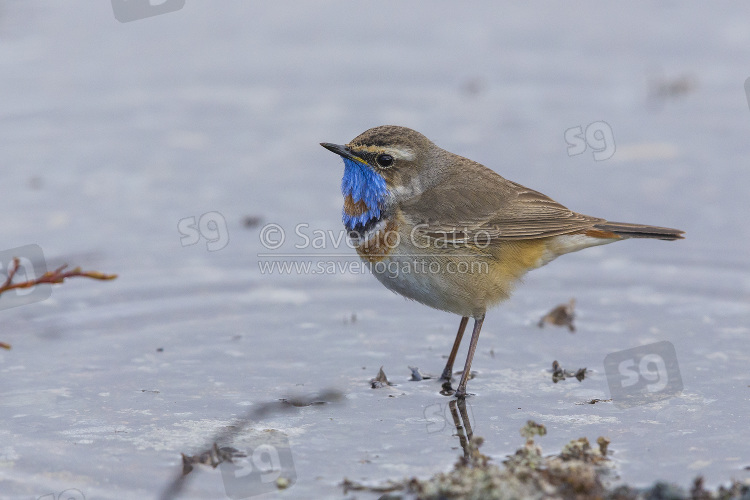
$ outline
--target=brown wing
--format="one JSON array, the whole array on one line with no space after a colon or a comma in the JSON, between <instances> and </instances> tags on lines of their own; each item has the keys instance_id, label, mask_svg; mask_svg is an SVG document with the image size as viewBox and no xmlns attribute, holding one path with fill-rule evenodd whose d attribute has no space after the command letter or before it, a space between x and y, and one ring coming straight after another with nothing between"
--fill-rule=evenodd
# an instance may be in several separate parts
<instances>
[{"instance_id":1,"label":"brown wing","mask_svg":"<svg viewBox=\"0 0 750 500\"><path fill-rule=\"evenodd\" d=\"M483 166L465 158L459 157L459 167L443 174L443 179L420 196L402 203L401 207L405 217L414 225L420 224L419 231L428 236L436 238L445 238L459 242L465 239L476 241L492 241L540 238L577 232L592 228L594 224L607 222L606 220L575 213L543 194L507 180Z\"/></svg>"}]
</instances>

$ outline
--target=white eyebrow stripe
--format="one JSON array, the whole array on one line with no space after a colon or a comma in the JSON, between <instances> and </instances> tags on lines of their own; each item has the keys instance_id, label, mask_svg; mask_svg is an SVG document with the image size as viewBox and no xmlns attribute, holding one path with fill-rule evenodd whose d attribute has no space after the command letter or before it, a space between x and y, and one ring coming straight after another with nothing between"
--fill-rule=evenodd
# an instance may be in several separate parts
<instances>
[{"instance_id":1,"label":"white eyebrow stripe","mask_svg":"<svg viewBox=\"0 0 750 500\"><path fill-rule=\"evenodd\" d=\"M392 156L396 159L400 159L408 161L414 160L416 156L413 150L409 148L397 149L399 148L384 148L386 153L390 154Z\"/></svg>"},{"instance_id":2,"label":"white eyebrow stripe","mask_svg":"<svg viewBox=\"0 0 750 500\"><path fill-rule=\"evenodd\" d=\"M347 145L347 147L351 147L355 151L363 151L375 154L388 154L392 156L396 159L401 159L407 161L411 161L416 158L416 154L411 148L405 147L401 148L393 147L367 146L351 146Z\"/></svg>"}]
</instances>

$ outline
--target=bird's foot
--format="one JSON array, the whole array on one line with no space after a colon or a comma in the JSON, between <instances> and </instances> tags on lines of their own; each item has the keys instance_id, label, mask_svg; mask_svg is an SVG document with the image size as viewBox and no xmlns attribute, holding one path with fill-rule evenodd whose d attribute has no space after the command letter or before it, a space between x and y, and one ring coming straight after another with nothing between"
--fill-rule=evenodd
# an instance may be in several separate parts
<instances>
[{"instance_id":1,"label":"bird's foot","mask_svg":"<svg viewBox=\"0 0 750 500\"><path fill-rule=\"evenodd\" d=\"M440 394L444 396L452 396L456 392L455 391L452 386L450 380L443 382Z\"/></svg>"}]
</instances>

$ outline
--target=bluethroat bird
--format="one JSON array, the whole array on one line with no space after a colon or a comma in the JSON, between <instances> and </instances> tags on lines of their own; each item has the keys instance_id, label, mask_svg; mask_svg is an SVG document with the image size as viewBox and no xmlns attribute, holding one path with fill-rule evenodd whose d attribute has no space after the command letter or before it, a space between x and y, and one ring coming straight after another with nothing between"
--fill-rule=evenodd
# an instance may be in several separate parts
<instances>
[{"instance_id":1,"label":"bluethroat bird","mask_svg":"<svg viewBox=\"0 0 750 500\"><path fill-rule=\"evenodd\" d=\"M545 265L560 255L629 238L682 239L683 230L645 225L613 222L574 212L541 193L507 180L481 164L442 149L418 132L401 126L379 126L366 131L345 145L321 143L323 147L341 156L345 164L342 188L344 198L343 221L360 257L367 262L375 277L390 290L434 308L462 316L454 343L441 378L450 382L454 363L469 317L474 318L473 331L465 364L455 396L464 398L471 365L487 309L509 298L514 284L528 271Z\"/></svg>"}]
</instances>

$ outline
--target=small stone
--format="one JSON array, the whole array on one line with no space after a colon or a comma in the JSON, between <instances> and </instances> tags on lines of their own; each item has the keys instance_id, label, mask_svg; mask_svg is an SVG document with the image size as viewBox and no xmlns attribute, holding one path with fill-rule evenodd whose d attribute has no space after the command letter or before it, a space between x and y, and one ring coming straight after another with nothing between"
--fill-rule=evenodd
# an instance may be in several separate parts
<instances>
[{"instance_id":1,"label":"small stone","mask_svg":"<svg viewBox=\"0 0 750 500\"><path fill-rule=\"evenodd\" d=\"M289 487L289 481L288 479L283 477L279 477L276 481L276 485L278 489L285 489Z\"/></svg>"}]
</instances>

